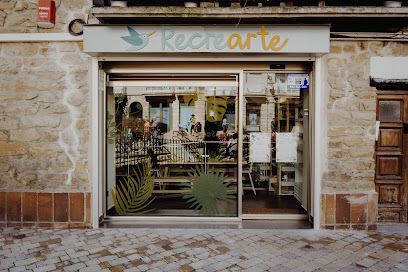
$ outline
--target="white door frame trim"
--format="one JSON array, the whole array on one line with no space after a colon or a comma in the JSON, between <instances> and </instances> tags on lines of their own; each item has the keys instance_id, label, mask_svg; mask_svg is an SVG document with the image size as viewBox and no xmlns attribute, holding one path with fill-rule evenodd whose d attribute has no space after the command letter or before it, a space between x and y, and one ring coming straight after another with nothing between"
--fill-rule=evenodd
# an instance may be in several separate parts
<instances>
[{"instance_id":1,"label":"white door frame trim","mask_svg":"<svg viewBox=\"0 0 408 272\"><path fill-rule=\"evenodd\" d=\"M92 78L91 80L92 84L91 88L92 110L91 120L92 120L91 134L92 144L92 187L92 206L91 210L92 214L92 224L93 228L98 228L99 224L99 215L100 209L99 200L100 198L101 172L102 169L101 164L102 161L100 156L101 150L101 143L100 122L100 107L99 103L100 99L99 84L99 63L97 58L92 58L92 66L91 70Z\"/></svg>"},{"instance_id":2,"label":"white door frame trim","mask_svg":"<svg viewBox=\"0 0 408 272\"><path fill-rule=\"evenodd\" d=\"M313 202L313 225L315 230L320 229L320 217L321 209L320 211L321 193L321 163L322 153L321 145L323 140L322 129L321 123L322 123L322 112L323 81L324 77L323 74L322 61L321 57L317 57L315 63L315 85L312 104L314 110L312 124L313 124L312 131L313 129L312 142L313 149L312 156L312 161L310 165L311 169L311 181L313 182L312 191L311 197Z\"/></svg>"}]
</instances>

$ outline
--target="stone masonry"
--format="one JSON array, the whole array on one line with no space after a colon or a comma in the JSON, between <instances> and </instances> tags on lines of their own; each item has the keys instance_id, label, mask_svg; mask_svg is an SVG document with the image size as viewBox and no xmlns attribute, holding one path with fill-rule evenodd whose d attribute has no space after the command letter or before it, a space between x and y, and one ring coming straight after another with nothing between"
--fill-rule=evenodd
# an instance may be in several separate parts
<instances>
[{"instance_id":1,"label":"stone masonry","mask_svg":"<svg viewBox=\"0 0 408 272\"><path fill-rule=\"evenodd\" d=\"M89 202L91 198L89 159L92 153L89 148L90 138L90 113L89 74L90 58L82 52L82 42L30 42L28 43L0 43L0 202L3 207L0 211L0 225L27 226L38 223L45 224L49 227L58 227L57 222L76 222L83 226L85 221L89 224L90 218L68 218L71 207L68 199L74 198L78 195ZM92 1L82 0L73 0L67 1L55 0L56 10L56 21L53 29L36 28L38 0L0 0L0 33L47 33L51 32L68 33L68 23L74 19L86 19L92 5ZM82 207L82 214L86 214L85 203L77 203L75 208ZM67 218L61 221L58 215L65 211Z\"/></svg>"},{"instance_id":2,"label":"stone masonry","mask_svg":"<svg viewBox=\"0 0 408 272\"><path fill-rule=\"evenodd\" d=\"M88 71L90 63L88 55L82 53L82 43L74 42L43 42L41 43L5 43L0 45L0 124L0 190L8 193L4 196L8 198L20 192L62 193L77 192L85 193L91 190L90 181L89 160L91 153L89 149L90 138L90 100ZM23 215L24 201L15 201L6 198L7 211L1 221L6 221L11 225L26 221ZM51 217L51 220L42 221L41 213L27 221L39 222L58 222L57 218ZM84 213L84 203L79 203L82 208ZM84 225L84 217L80 221ZM53 205L52 197L50 204ZM33 203L37 204L36 199Z\"/></svg>"},{"instance_id":3,"label":"stone masonry","mask_svg":"<svg viewBox=\"0 0 408 272\"><path fill-rule=\"evenodd\" d=\"M331 41L330 54L323 56L327 76L322 108L323 112L323 135L328 135L325 139L323 161L328 158L323 166L322 187L322 212L321 223L328 228L332 228L337 225L340 229L349 229L352 222L352 218L356 218L356 213L362 214L365 219L372 218L368 204L377 198L374 181L375 173L375 132L376 110L376 89L369 86L369 69L370 58L374 56L408 56L408 47L405 43L387 42L361 42ZM365 213L355 207L353 216L353 199L364 199L364 201L356 204L366 211ZM344 213L343 204L347 204L347 220L339 213ZM367 223L366 228L377 221L373 219ZM336 199L342 203L336 211ZM326 199L330 199L330 203L326 205ZM376 212L375 207L371 207L371 211ZM361 218L358 217L357 222L361 223Z\"/></svg>"},{"instance_id":4,"label":"stone masonry","mask_svg":"<svg viewBox=\"0 0 408 272\"><path fill-rule=\"evenodd\" d=\"M38 0L0 0L0 33L33 33L37 32L36 26L37 22L37 14ZM68 32L67 28L70 21L74 19L84 19L89 12L93 1L83 0L54 0L56 9L56 19L54 28L46 29L39 29L39 32Z\"/></svg>"},{"instance_id":5,"label":"stone masonry","mask_svg":"<svg viewBox=\"0 0 408 272\"><path fill-rule=\"evenodd\" d=\"M88 80L89 60L86 54L80 53L82 49L82 43L70 42L62 43L10 43L2 44L0 59L1 64L0 71L0 189L5 190L51 190L86 191L90 190L88 166L89 118L90 104Z\"/></svg>"}]
</instances>

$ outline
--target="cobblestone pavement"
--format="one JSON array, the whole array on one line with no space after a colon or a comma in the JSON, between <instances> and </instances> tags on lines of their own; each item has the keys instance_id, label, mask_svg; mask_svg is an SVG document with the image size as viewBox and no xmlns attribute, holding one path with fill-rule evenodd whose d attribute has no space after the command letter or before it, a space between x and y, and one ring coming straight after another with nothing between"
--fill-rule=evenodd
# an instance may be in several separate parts
<instances>
[{"instance_id":1,"label":"cobblestone pavement","mask_svg":"<svg viewBox=\"0 0 408 272\"><path fill-rule=\"evenodd\" d=\"M0 229L0 271L7 271L177 271L351 271L408 271L408 231L388 232L371 232L296 230L200 229L90 229L86 230L50 229L7 229Z\"/></svg>"}]
</instances>

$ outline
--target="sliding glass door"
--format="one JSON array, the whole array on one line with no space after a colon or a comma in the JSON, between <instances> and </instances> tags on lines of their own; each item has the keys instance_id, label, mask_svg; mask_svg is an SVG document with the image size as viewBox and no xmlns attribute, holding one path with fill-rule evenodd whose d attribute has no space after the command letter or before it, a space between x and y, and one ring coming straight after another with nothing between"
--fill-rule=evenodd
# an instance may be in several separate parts
<instances>
[{"instance_id":1,"label":"sliding glass door","mask_svg":"<svg viewBox=\"0 0 408 272\"><path fill-rule=\"evenodd\" d=\"M211 216L234 217L238 216L238 177L237 173L238 141L238 82L236 75L152 75L132 74L132 80L121 79L120 75L111 76L117 80L107 83L106 108L106 216Z\"/></svg>"},{"instance_id":2,"label":"sliding glass door","mask_svg":"<svg viewBox=\"0 0 408 272\"><path fill-rule=\"evenodd\" d=\"M309 149L309 72L296 73L255 71L244 73L244 111L242 116L243 130L243 175L242 180L243 184L242 209L243 217L287 214L292 215L306 215L308 211L309 185L308 177Z\"/></svg>"}]
</instances>

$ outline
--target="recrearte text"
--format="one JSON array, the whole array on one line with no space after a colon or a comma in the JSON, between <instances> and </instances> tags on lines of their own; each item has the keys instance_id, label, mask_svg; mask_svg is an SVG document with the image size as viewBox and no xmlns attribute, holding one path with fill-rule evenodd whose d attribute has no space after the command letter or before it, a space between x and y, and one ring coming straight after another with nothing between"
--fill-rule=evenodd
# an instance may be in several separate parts
<instances>
[{"instance_id":1,"label":"recrearte text","mask_svg":"<svg viewBox=\"0 0 408 272\"><path fill-rule=\"evenodd\" d=\"M175 30L170 26L162 26L161 33L161 39L162 51L166 51L169 50L174 51L175 49L182 50L189 48L194 49L199 49L204 47L208 50L211 46L217 50L222 50L227 47L232 50L238 47L242 50L245 49L251 49L251 41L253 41L260 38L262 43L262 48L266 51L272 50L276 52L282 50L288 42L290 38L285 38L281 43L281 37L278 35L274 35L265 30L265 26L263 24L260 31L255 33L248 33L243 37L237 33L232 33L231 35L227 36L223 34L208 32L203 33L205 34L198 33L194 33L188 37L183 33L175 35Z\"/></svg>"}]
</instances>

